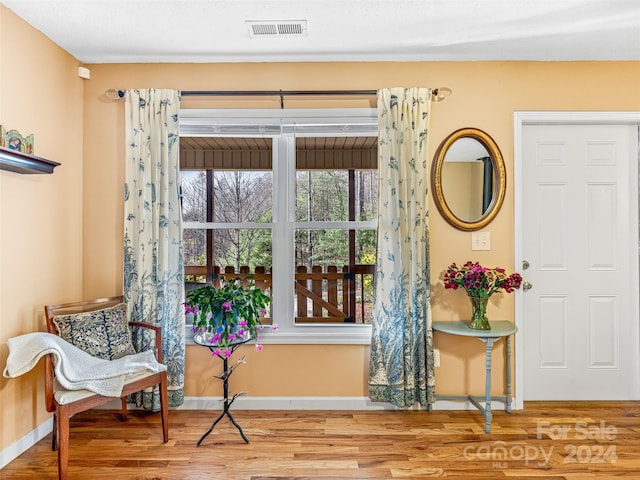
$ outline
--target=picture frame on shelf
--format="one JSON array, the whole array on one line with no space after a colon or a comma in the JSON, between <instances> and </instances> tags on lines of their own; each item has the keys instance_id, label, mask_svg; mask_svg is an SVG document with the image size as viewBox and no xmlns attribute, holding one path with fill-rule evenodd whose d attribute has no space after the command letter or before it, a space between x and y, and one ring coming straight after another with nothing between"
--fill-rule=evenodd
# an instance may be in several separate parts
<instances>
[{"instance_id":1,"label":"picture frame on shelf","mask_svg":"<svg viewBox=\"0 0 640 480\"><path fill-rule=\"evenodd\" d=\"M14 129L6 130L4 126L0 126L0 146L13 150L19 151L30 155L34 155L34 135L23 136L20 132Z\"/></svg>"}]
</instances>

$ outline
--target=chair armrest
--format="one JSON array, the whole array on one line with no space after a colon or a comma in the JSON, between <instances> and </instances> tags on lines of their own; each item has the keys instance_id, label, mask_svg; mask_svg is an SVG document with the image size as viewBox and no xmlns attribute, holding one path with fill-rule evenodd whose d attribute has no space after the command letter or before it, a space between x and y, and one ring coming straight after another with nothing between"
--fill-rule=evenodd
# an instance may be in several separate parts
<instances>
[{"instance_id":1,"label":"chair armrest","mask_svg":"<svg viewBox=\"0 0 640 480\"><path fill-rule=\"evenodd\" d=\"M155 331L156 358L159 363L162 363L162 329L161 327L142 322L130 321L128 326L145 328Z\"/></svg>"}]
</instances>

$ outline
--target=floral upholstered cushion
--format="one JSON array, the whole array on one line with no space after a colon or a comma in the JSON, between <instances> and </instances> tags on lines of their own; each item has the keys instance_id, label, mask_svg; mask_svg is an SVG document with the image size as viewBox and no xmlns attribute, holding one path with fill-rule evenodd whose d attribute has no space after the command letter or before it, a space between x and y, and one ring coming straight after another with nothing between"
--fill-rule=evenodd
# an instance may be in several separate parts
<instances>
[{"instance_id":1,"label":"floral upholstered cushion","mask_svg":"<svg viewBox=\"0 0 640 480\"><path fill-rule=\"evenodd\" d=\"M96 357L109 360L113 360L131 354L135 353L128 324L126 304L122 303L112 307L88 312L55 316L53 320L60 336L71 344Z\"/></svg>"}]
</instances>

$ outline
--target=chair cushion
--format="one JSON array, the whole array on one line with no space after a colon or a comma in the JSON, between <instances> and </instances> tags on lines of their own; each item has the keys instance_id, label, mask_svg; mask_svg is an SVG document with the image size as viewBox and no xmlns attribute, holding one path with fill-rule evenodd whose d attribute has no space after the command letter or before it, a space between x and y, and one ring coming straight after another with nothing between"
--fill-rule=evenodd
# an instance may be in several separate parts
<instances>
[{"instance_id":1,"label":"chair cushion","mask_svg":"<svg viewBox=\"0 0 640 480\"><path fill-rule=\"evenodd\" d=\"M128 323L126 304L122 303L108 308L86 312L54 316L53 320L60 336L71 344L96 357L109 360L113 360L131 354L135 353L131 338L131 333Z\"/></svg>"}]
</instances>

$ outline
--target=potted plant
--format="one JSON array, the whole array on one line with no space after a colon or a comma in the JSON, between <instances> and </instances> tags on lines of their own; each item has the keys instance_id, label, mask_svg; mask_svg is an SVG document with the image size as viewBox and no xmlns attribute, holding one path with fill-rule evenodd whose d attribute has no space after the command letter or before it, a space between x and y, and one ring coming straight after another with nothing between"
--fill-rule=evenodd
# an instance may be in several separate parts
<instances>
[{"instance_id":1,"label":"potted plant","mask_svg":"<svg viewBox=\"0 0 640 480\"><path fill-rule=\"evenodd\" d=\"M491 268L484 267L477 262L469 261L459 268L454 262L448 267L444 275L444 285L446 289L453 289L464 288L472 303L472 318L469 324L470 329L490 330L490 324L486 316L487 303L491 295L501 290L510 293L521 287L522 277L517 273L507 275L504 269L499 267Z\"/></svg>"},{"instance_id":2,"label":"potted plant","mask_svg":"<svg viewBox=\"0 0 640 480\"><path fill-rule=\"evenodd\" d=\"M232 354L231 344L243 341L255 340L259 337L258 328L261 324L261 317L266 314L266 309L270 302L270 298L251 280L244 284L238 276L228 279L220 276L220 287L207 284L186 293L185 313L190 313L194 315L193 331L197 335L206 335L208 343L216 347L212 354L228 357ZM255 346L259 350L263 347L259 345Z\"/></svg>"}]
</instances>

